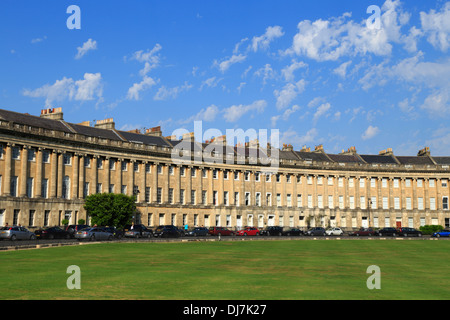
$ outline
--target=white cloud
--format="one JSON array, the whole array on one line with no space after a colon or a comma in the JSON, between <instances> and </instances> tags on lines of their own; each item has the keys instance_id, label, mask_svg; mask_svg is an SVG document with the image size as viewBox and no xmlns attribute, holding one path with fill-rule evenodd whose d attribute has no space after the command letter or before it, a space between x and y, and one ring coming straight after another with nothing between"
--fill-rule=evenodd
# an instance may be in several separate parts
<instances>
[{"instance_id":1,"label":"white cloud","mask_svg":"<svg viewBox=\"0 0 450 320\"><path fill-rule=\"evenodd\" d=\"M281 72L286 81L290 82L294 81L294 72L297 70L308 66L306 63L302 62L298 62L294 59L293 59L291 64L282 69L282 71Z\"/></svg>"},{"instance_id":2,"label":"white cloud","mask_svg":"<svg viewBox=\"0 0 450 320\"><path fill-rule=\"evenodd\" d=\"M316 123L320 117L324 115L329 111L331 107L330 103L325 103L321 105L317 108L317 110L314 115L313 119L314 123Z\"/></svg>"},{"instance_id":3,"label":"white cloud","mask_svg":"<svg viewBox=\"0 0 450 320\"><path fill-rule=\"evenodd\" d=\"M207 79L203 81L199 89L200 91L206 86L212 88L216 87L217 86L219 82L223 80L223 78L218 78L214 76L212 77Z\"/></svg>"},{"instance_id":4,"label":"white cloud","mask_svg":"<svg viewBox=\"0 0 450 320\"><path fill-rule=\"evenodd\" d=\"M192 116L185 120L181 120L180 123L184 124L189 123L195 121L202 121L209 122L214 121L216 117L220 112L218 107L214 105L210 105L205 109L201 109L196 115Z\"/></svg>"},{"instance_id":5,"label":"white cloud","mask_svg":"<svg viewBox=\"0 0 450 320\"><path fill-rule=\"evenodd\" d=\"M280 139L280 144L291 144L299 146L303 146L313 142L317 139L318 131L316 128L312 128L303 135L300 135L295 131L291 129L284 132L283 133Z\"/></svg>"},{"instance_id":6,"label":"white cloud","mask_svg":"<svg viewBox=\"0 0 450 320\"><path fill-rule=\"evenodd\" d=\"M429 13L421 12L420 16L423 32L428 36L427 39L434 47L446 52L450 46L450 2L447 2L443 7L441 12L436 12L435 10L431 10Z\"/></svg>"},{"instance_id":7,"label":"white cloud","mask_svg":"<svg viewBox=\"0 0 450 320\"><path fill-rule=\"evenodd\" d=\"M379 133L379 128L370 125L366 130L362 136L361 137L363 140L367 140L372 138Z\"/></svg>"},{"instance_id":8,"label":"white cloud","mask_svg":"<svg viewBox=\"0 0 450 320\"><path fill-rule=\"evenodd\" d=\"M170 98L172 99L176 99L179 94L189 90L194 86L185 82L182 86L178 86L171 88L167 88L164 86L160 87L158 91L154 97L154 100L166 100Z\"/></svg>"},{"instance_id":9,"label":"white cloud","mask_svg":"<svg viewBox=\"0 0 450 320\"><path fill-rule=\"evenodd\" d=\"M218 67L219 70L223 73L227 71L233 64L239 63L244 61L247 57L246 55L241 54L237 55L236 54L232 55L229 59L225 59L220 62L216 60L214 62L214 66Z\"/></svg>"},{"instance_id":10,"label":"white cloud","mask_svg":"<svg viewBox=\"0 0 450 320\"><path fill-rule=\"evenodd\" d=\"M64 77L63 79L57 81L52 85L47 84L34 90L25 89L22 95L37 98L43 97L46 98L45 105L46 107L50 107L55 102L60 102L65 100L88 101L96 99L102 99L103 91L102 77L100 73L93 74L91 73L85 73L83 79L75 81L71 78Z\"/></svg>"},{"instance_id":11,"label":"white cloud","mask_svg":"<svg viewBox=\"0 0 450 320\"><path fill-rule=\"evenodd\" d=\"M255 71L254 75L258 76L259 77L263 76L263 85L265 85L269 79L273 79L276 77L276 73L275 72L272 68L270 64L266 64L265 66Z\"/></svg>"},{"instance_id":12,"label":"white cloud","mask_svg":"<svg viewBox=\"0 0 450 320\"><path fill-rule=\"evenodd\" d=\"M134 83L128 90L127 99L132 100L140 100L140 92L148 89L155 85L159 81L156 81L152 78L147 75L151 70L159 66L160 60L160 56L158 53L162 48L161 44L156 44L151 50L147 49L147 51L141 50L134 52L130 59L131 60L135 60L139 62L144 63L144 67L139 72L142 77L142 81L138 83ZM128 60L125 56L123 60Z\"/></svg>"},{"instance_id":13,"label":"white cloud","mask_svg":"<svg viewBox=\"0 0 450 320\"><path fill-rule=\"evenodd\" d=\"M346 78L347 70L348 66L351 65L352 61L348 61L348 62L343 63L337 68L333 70L333 74L334 73L338 75L344 79Z\"/></svg>"},{"instance_id":14,"label":"white cloud","mask_svg":"<svg viewBox=\"0 0 450 320\"><path fill-rule=\"evenodd\" d=\"M318 61L335 61L344 56L349 56L364 55L368 53L380 56L389 56L392 51L392 43L402 43L406 45L411 49L414 48L414 41L417 34L415 33L416 29L412 29L408 36L401 34L401 28L408 23L410 14L403 12L399 0L387 0L382 7L381 24L381 28L367 28L365 21L357 22L351 20L351 13L345 13L339 17L333 17L328 20L319 19L313 22L309 20L304 20L298 23L298 32L294 37L292 46L283 53L288 54L294 54L307 57Z\"/></svg>"},{"instance_id":15,"label":"white cloud","mask_svg":"<svg viewBox=\"0 0 450 320\"><path fill-rule=\"evenodd\" d=\"M76 81L74 86L77 88L74 99L77 100L84 101L93 100L95 96L100 97L102 96L103 87L102 84L102 78L100 73L93 74L91 73L85 73L84 79Z\"/></svg>"},{"instance_id":16,"label":"white cloud","mask_svg":"<svg viewBox=\"0 0 450 320\"><path fill-rule=\"evenodd\" d=\"M33 44L41 42L47 39L47 36L43 36L42 38L35 38L31 40L32 45Z\"/></svg>"},{"instance_id":17,"label":"white cloud","mask_svg":"<svg viewBox=\"0 0 450 320\"><path fill-rule=\"evenodd\" d=\"M156 84L156 81L150 77L149 77L145 75L142 81L138 83L134 83L133 86L128 89L127 98L127 99L132 100L139 100L140 98L140 92L148 89Z\"/></svg>"},{"instance_id":18,"label":"white cloud","mask_svg":"<svg viewBox=\"0 0 450 320\"><path fill-rule=\"evenodd\" d=\"M256 52L260 49L267 49L272 41L284 35L284 32L282 31L282 27L278 26L271 26L266 29L266 32L262 35L253 37L251 47L254 52Z\"/></svg>"},{"instance_id":19,"label":"white cloud","mask_svg":"<svg viewBox=\"0 0 450 320\"><path fill-rule=\"evenodd\" d=\"M275 127L278 120L280 119L286 121L287 121L292 114L299 110L300 110L300 106L296 105L295 105L291 108L289 108L284 111L283 114L271 117L272 126Z\"/></svg>"},{"instance_id":20,"label":"white cloud","mask_svg":"<svg viewBox=\"0 0 450 320\"><path fill-rule=\"evenodd\" d=\"M249 112L255 112L259 113L263 112L266 106L267 106L267 102L264 100L258 100L249 105L234 105L230 107L223 110L225 120L228 122L235 122L240 119L243 115Z\"/></svg>"},{"instance_id":21,"label":"white cloud","mask_svg":"<svg viewBox=\"0 0 450 320\"><path fill-rule=\"evenodd\" d=\"M147 51L141 50L134 52L130 59L131 60L135 60L139 62L144 63L144 67L140 71L140 75L143 77L148 74L151 70L155 68L159 65L161 58L158 52L162 50L162 46L160 44L156 44L151 50L147 48ZM126 56L125 59L126 61Z\"/></svg>"},{"instance_id":22,"label":"white cloud","mask_svg":"<svg viewBox=\"0 0 450 320\"><path fill-rule=\"evenodd\" d=\"M450 94L449 89L444 89L440 90L436 90L427 97L424 102L420 107L428 112L431 117L435 118L439 118L443 116L448 116L450 113Z\"/></svg>"},{"instance_id":23,"label":"white cloud","mask_svg":"<svg viewBox=\"0 0 450 320\"><path fill-rule=\"evenodd\" d=\"M89 51L98 49L97 48L97 42L92 40L93 39L87 39L89 40L84 43L83 43L82 47L78 47L77 49L78 51L76 57L75 55L75 59L80 59Z\"/></svg>"},{"instance_id":24,"label":"white cloud","mask_svg":"<svg viewBox=\"0 0 450 320\"><path fill-rule=\"evenodd\" d=\"M297 96L297 95L301 93L305 90L306 82L304 79L301 80L295 83L289 83L284 86L283 89L279 90L275 90L274 93L277 99L276 106L278 110L286 108Z\"/></svg>"}]
</instances>

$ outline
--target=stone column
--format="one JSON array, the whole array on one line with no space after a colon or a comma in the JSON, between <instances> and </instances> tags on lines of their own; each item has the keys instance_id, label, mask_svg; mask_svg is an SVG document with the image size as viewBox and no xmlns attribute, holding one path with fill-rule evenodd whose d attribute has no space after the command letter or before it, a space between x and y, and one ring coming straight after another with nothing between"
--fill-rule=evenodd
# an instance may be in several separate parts
<instances>
[{"instance_id":1,"label":"stone column","mask_svg":"<svg viewBox=\"0 0 450 320\"><path fill-rule=\"evenodd\" d=\"M51 174L50 181L50 198L56 198L57 194L57 186L58 160L58 151L56 150L52 150L51 159Z\"/></svg>"},{"instance_id":2,"label":"stone column","mask_svg":"<svg viewBox=\"0 0 450 320\"><path fill-rule=\"evenodd\" d=\"M73 168L72 175L72 186L71 191L72 189L72 195L71 199L78 199L78 191L79 171L79 156L78 154L74 154L73 156L73 160L72 161L73 165L72 170Z\"/></svg>"},{"instance_id":3,"label":"stone column","mask_svg":"<svg viewBox=\"0 0 450 320\"><path fill-rule=\"evenodd\" d=\"M14 145L9 143L8 142L5 152L5 159L4 176L3 195L8 196L12 195L11 194L11 179L12 159L12 149Z\"/></svg>"},{"instance_id":4,"label":"stone column","mask_svg":"<svg viewBox=\"0 0 450 320\"><path fill-rule=\"evenodd\" d=\"M63 178L63 159L64 153L62 152L58 154L58 159L57 178L57 198L62 198L62 194Z\"/></svg>"},{"instance_id":5,"label":"stone column","mask_svg":"<svg viewBox=\"0 0 450 320\"><path fill-rule=\"evenodd\" d=\"M38 148L36 151L36 170L35 177L36 175L35 182L35 188L34 186L35 193L35 197L38 197L36 198L42 197L42 178L43 160L42 158L43 152L42 148Z\"/></svg>"},{"instance_id":6,"label":"stone column","mask_svg":"<svg viewBox=\"0 0 450 320\"><path fill-rule=\"evenodd\" d=\"M78 182L79 180L78 187L78 193L80 198L84 198L84 191L85 173L85 157L86 159L87 155L80 155L79 160L79 173Z\"/></svg>"},{"instance_id":7,"label":"stone column","mask_svg":"<svg viewBox=\"0 0 450 320\"><path fill-rule=\"evenodd\" d=\"M28 146L23 146L22 150L21 159L21 164L20 181L19 185L20 185L19 193L19 197L25 197L27 194L27 177L28 157Z\"/></svg>"}]
</instances>

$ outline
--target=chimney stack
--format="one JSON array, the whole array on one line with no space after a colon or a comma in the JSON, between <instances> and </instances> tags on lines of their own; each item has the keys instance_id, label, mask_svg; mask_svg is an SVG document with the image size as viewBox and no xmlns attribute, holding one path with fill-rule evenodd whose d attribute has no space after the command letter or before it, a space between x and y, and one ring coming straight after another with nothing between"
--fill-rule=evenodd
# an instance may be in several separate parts
<instances>
[{"instance_id":1,"label":"chimney stack","mask_svg":"<svg viewBox=\"0 0 450 320\"><path fill-rule=\"evenodd\" d=\"M115 124L113 118L109 118L107 119L101 120L97 120L95 124L95 128L106 129L110 129L110 130L115 128Z\"/></svg>"},{"instance_id":2,"label":"chimney stack","mask_svg":"<svg viewBox=\"0 0 450 320\"><path fill-rule=\"evenodd\" d=\"M154 136L158 136L158 137L162 136L161 126L156 126L158 127L155 127L147 129L146 128L145 135Z\"/></svg>"},{"instance_id":3,"label":"chimney stack","mask_svg":"<svg viewBox=\"0 0 450 320\"><path fill-rule=\"evenodd\" d=\"M62 108L60 107L56 108L54 108L42 109L41 112L40 117L54 120L63 120L63 115Z\"/></svg>"}]
</instances>

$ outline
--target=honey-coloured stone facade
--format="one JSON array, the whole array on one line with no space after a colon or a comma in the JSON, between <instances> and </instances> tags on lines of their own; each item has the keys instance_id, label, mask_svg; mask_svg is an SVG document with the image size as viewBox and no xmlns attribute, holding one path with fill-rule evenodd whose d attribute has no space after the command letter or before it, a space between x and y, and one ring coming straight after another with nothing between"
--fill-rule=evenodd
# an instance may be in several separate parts
<instances>
[{"instance_id":1,"label":"honey-coloured stone facade","mask_svg":"<svg viewBox=\"0 0 450 320\"><path fill-rule=\"evenodd\" d=\"M106 192L123 193L136 196L137 210L134 221L153 227L164 224L173 224L177 226L224 226L236 229L246 226L264 227L272 225L291 227L335 226L349 230L361 227L409 226L416 228L426 224L450 225L449 198L450 157L432 157L426 147L416 156L395 156L390 148L377 155L359 155L354 147L339 154L327 154L321 145L312 150L305 148L295 152L291 146L283 146L278 155L277 170L268 173L265 166L253 161L243 161L239 149L232 146L226 146L223 156L235 161L175 163L171 156L181 141L163 137L159 127L140 133L139 129L131 132L116 130L113 119L100 120L93 126L88 122L77 124L64 122L61 108L42 110L40 117L0 109L0 226L7 224L34 227L60 225L63 218L75 225L79 219L89 220L83 207L85 197L90 194ZM192 142L202 150L212 142L204 143ZM270 153L270 149L261 148L260 152ZM248 145L244 150L248 152L254 146Z\"/></svg>"}]
</instances>

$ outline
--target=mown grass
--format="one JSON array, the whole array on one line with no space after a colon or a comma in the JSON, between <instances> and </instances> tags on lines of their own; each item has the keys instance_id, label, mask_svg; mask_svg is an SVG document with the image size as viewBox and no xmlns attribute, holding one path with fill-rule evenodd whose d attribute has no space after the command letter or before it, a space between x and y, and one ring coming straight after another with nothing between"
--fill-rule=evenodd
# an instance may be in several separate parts
<instances>
[{"instance_id":1,"label":"mown grass","mask_svg":"<svg viewBox=\"0 0 450 320\"><path fill-rule=\"evenodd\" d=\"M0 299L52 299L97 299L204 300L286 300L319 299L336 300L399 299L414 300L419 299L446 300L450 298L450 241L404 241L388 240L384 241L356 240L316 241L305 240L301 241L238 241L171 243L109 243L7 252L0 252L0 281L2 285ZM381 290L369 290L365 284L369 275L366 271L369 265L378 265L381 270ZM81 290L69 290L65 284L69 276L66 272L69 265L78 265L81 270Z\"/></svg>"}]
</instances>

